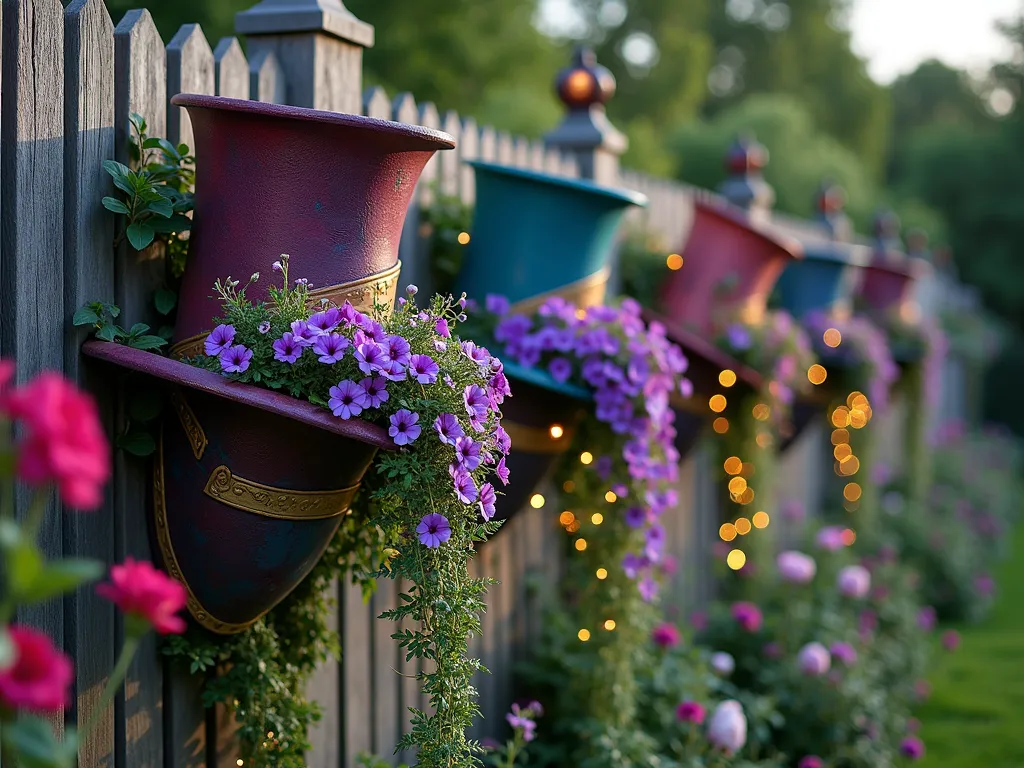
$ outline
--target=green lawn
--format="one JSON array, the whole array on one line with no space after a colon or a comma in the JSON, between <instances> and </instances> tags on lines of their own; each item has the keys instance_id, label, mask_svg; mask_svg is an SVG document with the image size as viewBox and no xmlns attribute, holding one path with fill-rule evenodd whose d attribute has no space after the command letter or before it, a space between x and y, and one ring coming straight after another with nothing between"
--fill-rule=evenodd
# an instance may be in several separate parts
<instances>
[{"instance_id":1,"label":"green lawn","mask_svg":"<svg viewBox=\"0 0 1024 768\"><path fill-rule=\"evenodd\" d=\"M998 570L998 600L991 614L980 624L960 628L963 641L958 651L949 655L939 649L938 664L930 679L933 686L932 696L918 714L922 724L921 735L926 745L927 757L920 765L924 768L1024 768L1024 616L1024 525L1017 525L1011 557Z\"/></svg>"}]
</instances>

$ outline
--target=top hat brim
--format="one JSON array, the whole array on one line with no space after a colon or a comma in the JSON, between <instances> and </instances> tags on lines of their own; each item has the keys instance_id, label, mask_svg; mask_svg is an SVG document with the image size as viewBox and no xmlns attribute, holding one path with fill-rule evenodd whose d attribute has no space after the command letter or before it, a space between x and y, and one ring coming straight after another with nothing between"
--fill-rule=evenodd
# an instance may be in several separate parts
<instances>
[{"instance_id":1,"label":"top hat brim","mask_svg":"<svg viewBox=\"0 0 1024 768\"><path fill-rule=\"evenodd\" d=\"M359 419L344 420L334 416L323 407L274 391L231 381L219 374L153 353L110 342L91 340L83 344L82 353L89 357L163 380L171 384L182 386L290 419L328 432L382 449L394 449L394 444L383 428Z\"/></svg>"}]
</instances>

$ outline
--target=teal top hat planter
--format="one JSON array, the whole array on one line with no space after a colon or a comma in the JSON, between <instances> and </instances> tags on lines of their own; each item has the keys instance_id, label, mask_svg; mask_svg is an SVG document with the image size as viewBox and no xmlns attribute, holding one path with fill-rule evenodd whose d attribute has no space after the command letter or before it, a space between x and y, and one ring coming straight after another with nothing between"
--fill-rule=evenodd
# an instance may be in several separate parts
<instances>
[{"instance_id":1,"label":"teal top hat planter","mask_svg":"<svg viewBox=\"0 0 1024 768\"><path fill-rule=\"evenodd\" d=\"M513 314L531 314L548 299L558 296L582 308L602 304L604 299L616 233L627 208L646 205L647 197L635 192L604 187L593 183L480 161L472 161L476 180L476 204L470 239L455 287L481 303L489 293L507 297ZM546 371L505 359L504 373L511 379L513 396L503 404L503 425L511 437L512 447L506 462L513 479L497 506L497 517L506 519L523 506L539 482L561 454L569 448L578 410L590 397L588 389L557 381Z\"/></svg>"}]
</instances>

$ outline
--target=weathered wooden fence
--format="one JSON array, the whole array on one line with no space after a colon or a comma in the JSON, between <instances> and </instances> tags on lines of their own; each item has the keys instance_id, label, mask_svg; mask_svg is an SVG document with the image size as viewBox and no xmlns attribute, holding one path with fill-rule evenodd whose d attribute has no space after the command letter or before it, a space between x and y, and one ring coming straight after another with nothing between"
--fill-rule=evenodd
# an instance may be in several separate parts
<instances>
[{"instance_id":1,"label":"weathered wooden fence","mask_svg":"<svg viewBox=\"0 0 1024 768\"><path fill-rule=\"evenodd\" d=\"M61 369L97 393L110 434L118 434L128 420L126 395L131 382L82 364L78 351L85 335L71 327L72 313L88 300L113 299L130 322L155 322L151 298L161 280L162 264L113 244L114 224L99 202L111 189L100 163L109 157L128 162L129 114L143 114L152 134L191 144L189 116L168 102L178 92L206 93L346 111L361 108L366 115L439 128L455 136L459 148L435 156L423 174L400 245L404 280L429 287L419 212L439 191L473 202L473 175L463 160L481 158L571 177L578 174L580 154L501 132L403 93L390 96L378 88L362 89L360 57L368 32L335 2L325 1L320 23L298 13L303 0L274 0L259 7L279 6L293 15L268 13L239 22L249 32L248 59L235 37L211 45L197 25L185 25L165 44L147 11L130 11L115 26L100 0L75 0L65 9L58 0L3 0L0 88L0 355L16 359L21 381L44 369ZM359 751L388 755L407 723L405 707L419 703L417 686L391 638L391 626L373 618L395 602L395 584L385 583L367 606L356 588L338 584L336 620L344 647L343 659L326 664L313 680L311 691L324 707L324 720L314 729L311 767L350 766ZM228 711L205 712L198 699L199 680L165 660L152 636L134 661L123 693L103 716L101 727L81 748L82 768L226 768L237 763ZM478 652L493 673L478 680L486 718L477 735L500 733L503 713L512 695L512 669L540 630L540 608L548 586L559 579L562 547L555 508L524 510L495 541L483 549L473 568L503 582L493 589ZM102 508L94 514L60 513L55 499L42 535L49 555L95 557L111 564L129 556L152 560L148 529L148 462L117 452L114 479ZM76 696L68 721L91 713L120 646L123 629L111 606L84 588L66 600L28 611L20 619L46 629L76 661ZM681 503L667 524L674 552L683 562L670 599L670 612L709 593L706 545L715 538L714 491L707 454L698 450L683 468L679 485ZM671 247L681 246L688 227L687 202L702 192L671 182L624 171L617 182L648 194L652 203L641 219ZM804 503L814 506L809 450L793 450L792 487L806 484ZM618 163L601 162L603 183L615 183Z\"/></svg>"}]
</instances>

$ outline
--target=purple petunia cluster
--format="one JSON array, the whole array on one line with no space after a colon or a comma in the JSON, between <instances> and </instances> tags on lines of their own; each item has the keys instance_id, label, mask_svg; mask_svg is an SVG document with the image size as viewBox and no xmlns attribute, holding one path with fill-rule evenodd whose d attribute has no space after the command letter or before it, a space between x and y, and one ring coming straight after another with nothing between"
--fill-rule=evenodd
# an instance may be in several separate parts
<instances>
[{"instance_id":1,"label":"purple petunia cluster","mask_svg":"<svg viewBox=\"0 0 1024 768\"><path fill-rule=\"evenodd\" d=\"M650 601L658 594L658 565L665 557L666 531L659 521L663 513L677 503L676 492L670 487L678 478L679 453L675 447L675 415L668 401L676 393L686 397L693 389L683 376L689 364L679 347L669 341L661 323L645 324L638 302L625 298L619 306L595 306L582 309L558 296L547 299L533 316L509 314L509 302L502 296L488 295L484 303L495 323L494 338L503 347L503 357L526 367L543 367L555 381L581 383L593 392L596 418L618 436L619 455L598 457L591 467L618 497L629 497L629 502L622 505L626 523L638 532L636 550L627 553L621 565L628 576L636 580L643 599Z\"/></svg>"}]
</instances>

